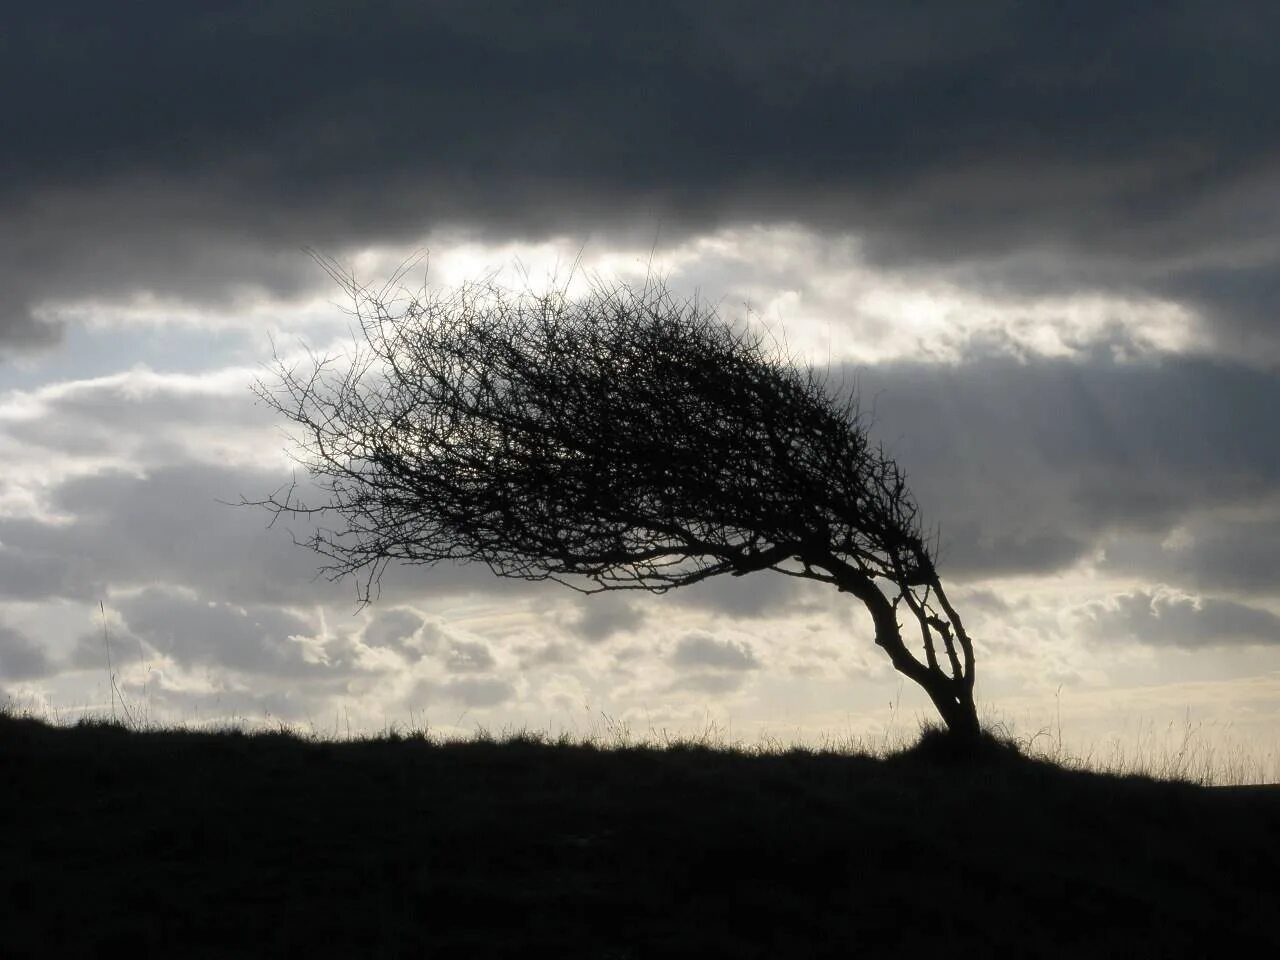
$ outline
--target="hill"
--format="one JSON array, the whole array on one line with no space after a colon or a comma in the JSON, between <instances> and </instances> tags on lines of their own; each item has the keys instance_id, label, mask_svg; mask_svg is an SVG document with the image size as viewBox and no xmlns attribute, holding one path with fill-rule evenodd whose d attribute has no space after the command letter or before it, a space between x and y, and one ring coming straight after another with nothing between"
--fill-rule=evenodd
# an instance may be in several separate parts
<instances>
[{"instance_id":1,"label":"hill","mask_svg":"<svg viewBox=\"0 0 1280 960\"><path fill-rule=\"evenodd\" d=\"M609 749L526 738L455 743L396 737L346 742L305 740L281 733L133 731L107 724L61 727L0 715L0 905L6 957L488 956L645 957L971 956L1206 957L1280 948L1280 788L1217 788L1069 771L995 747L982 760L960 762L931 744L885 759L803 751L758 754L693 747Z\"/></svg>"}]
</instances>

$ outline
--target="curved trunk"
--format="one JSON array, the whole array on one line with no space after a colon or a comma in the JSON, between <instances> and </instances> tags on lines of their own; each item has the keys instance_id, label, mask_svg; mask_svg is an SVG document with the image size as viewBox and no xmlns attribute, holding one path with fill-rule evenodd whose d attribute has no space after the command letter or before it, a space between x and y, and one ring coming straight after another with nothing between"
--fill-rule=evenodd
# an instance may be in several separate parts
<instances>
[{"instance_id":1,"label":"curved trunk","mask_svg":"<svg viewBox=\"0 0 1280 960\"><path fill-rule=\"evenodd\" d=\"M961 743L976 743L981 732L973 695L973 662L971 645L961 629L956 630L963 649L965 663L956 676L949 675L939 666L930 645L926 647L930 663L921 662L905 645L897 618L895 606L868 576L829 555L823 564L833 575L840 590L851 593L865 604L872 616L876 632L875 643L887 652L895 669L920 685L927 693L951 734ZM926 632L926 645L931 643Z\"/></svg>"}]
</instances>

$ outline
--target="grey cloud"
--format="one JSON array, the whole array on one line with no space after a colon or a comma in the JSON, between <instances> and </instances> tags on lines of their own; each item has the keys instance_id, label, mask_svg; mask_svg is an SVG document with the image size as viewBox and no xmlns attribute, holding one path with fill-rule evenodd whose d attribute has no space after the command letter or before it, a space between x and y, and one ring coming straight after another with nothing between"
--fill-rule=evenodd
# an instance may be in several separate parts
<instances>
[{"instance_id":1,"label":"grey cloud","mask_svg":"<svg viewBox=\"0 0 1280 960\"><path fill-rule=\"evenodd\" d=\"M780 615L801 603L805 596L805 585L793 578L767 571L763 571L741 577L721 576L699 582L664 599L669 602L691 609L708 611L734 619L750 619L763 615Z\"/></svg>"},{"instance_id":2,"label":"grey cloud","mask_svg":"<svg viewBox=\"0 0 1280 960\"><path fill-rule=\"evenodd\" d=\"M284 519L269 529L270 516L259 508L228 506L242 495L256 500L280 488L288 479L266 471L185 462L156 468L141 477L115 470L67 479L50 491L50 507L73 517L70 522L54 524L23 518L0 518L0 570L15 574L0 587L9 597L34 599L56 595L82 601L102 595L108 586L122 588L159 582L188 587L206 595L241 604L337 603L358 601L351 581L334 582L316 574L324 559L293 542L294 535L303 540L310 528L302 521ZM392 604L413 595L481 592L504 597L533 589L528 583L499 580L482 567L439 565L427 568L393 567L383 579L382 603Z\"/></svg>"},{"instance_id":3,"label":"grey cloud","mask_svg":"<svg viewBox=\"0 0 1280 960\"><path fill-rule=\"evenodd\" d=\"M363 634L364 641L371 646L400 646L414 634L424 623L422 617L412 611L400 608L381 611L366 627Z\"/></svg>"},{"instance_id":4,"label":"grey cloud","mask_svg":"<svg viewBox=\"0 0 1280 960\"><path fill-rule=\"evenodd\" d=\"M1274 273L1280 252L1257 251L1275 232L1270 163L1280 139L1268 92L1280 84L1280 60L1272 43L1280 17L1274 4L1190 2L1160 12L1095 0L1067 5L923 3L795 4L662 2L644 10L576 1L548 6L376 2L345 13L298 2L225 4L194 10L152 0L111 10L83 2L21 6L6 22L0 84L24 91L0 120L3 238L0 242L0 281L9 295L0 339L12 346L57 334L34 323L30 308L49 299L149 293L223 302L255 288L289 296L314 283L296 249L306 243L334 251L408 238L451 223L509 237L662 228L668 238L729 223L786 221L866 236L870 255L893 265L968 265L983 282L1040 287L1070 275L1073 285L1172 293L1202 306L1233 337L1272 337L1258 298L1203 267L1212 262ZM1043 258L1045 270L1009 273L999 265L1027 252Z\"/></svg>"},{"instance_id":5,"label":"grey cloud","mask_svg":"<svg viewBox=\"0 0 1280 960\"><path fill-rule=\"evenodd\" d=\"M457 677L442 682L422 681L416 686L408 701L414 704L420 704L429 709L432 704L440 702L460 704L468 708L486 708L498 706L515 699L517 695L513 685L505 681L493 678L467 677Z\"/></svg>"},{"instance_id":6,"label":"grey cloud","mask_svg":"<svg viewBox=\"0 0 1280 960\"><path fill-rule=\"evenodd\" d=\"M425 622L418 613L402 608L393 608L377 612L365 628L362 637L368 646L392 648L413 659L418 659L426 652L435 648L439 643L441 632L437 625Z\"/></svg>"},{"instance_id":7,"label":"grey cloud","mask_svg":"<svg viewBox=\"0 0 1280 960\"><path fill-rule=\"evenodd\" d=\"M191 689L169 678L162 669L155 668L142 675L134 674L138 679L118 678L121 696L139 718L150 718L162 723L172 720L186 727L198 726L203 717L219 722L261 719L307 725L300 729L336 738L345 733L336 724L329 730L317 730L311 718L325 715L325 698L342 692L312 677L305 687L285 684L249 687L217 679L211 686Z\"/></svg>"},{"instance_id":8,"label":"grey cloud","mask_svg":"<svg viewBox=\"0 0 1280 960\"><path fill-rule=\"evenodd\" d=\"M941 573L968 579L1001 574L1048 573L1087 556L1108 537L1125 533L1160 536L1188 517L1214 507L1249 505L1280 490L1280 448L1275 443L1274 411L1280 410L1280 379L1235 365L1186 359L1154 363L1078 362L989 358L953 367L894 363L847 375L858 382L872 433L906 471L927 525L941 525Z\"/></svg>"},{"instance_id":9,"label":"grey cloud","mask_svg":"<svg viewBox=\"0 0 1280 960\"><path fill-rule=\"evenodd\" d=\"M19 283L13 287L18 300L0 306L0 349L19 351L23 352L53 347L61 341L65 333L65 322L37 317L32 309L37 303L38 292ZM9 245L0 240L0 251Z\"/></svg>"},{"instance_id":10,"label":"grey cloud","mask_svg":"<svg viewBox=\"0 0 1280 960\"><path fill-rule=\"evenodd\" d=\"M1192 648L1239 644L1280 644L1280 618L1269 611L1229 600L1214 598L1190 599L1138 591L1116 597L1109 603L1090 604L1085 613L1086 621L1092 634L1100 640L1127 639L1154 646L1171 646Z\"/></svg>"},{"instance_id":11,"label":"grey cloud","mask_svg":"<svg viewBox=\"0 0 1280 960\"><path fill-rule=\"evenodd\" d=\"M570 644L557 642L526 646L517 650L521 670L545 666L552 666L572 663L575 658L576 651Z\"/></svg>"},{"instance_id":12,"label":"grey cloud","mask_svg":"<svg viewBox=\"0 0 1280 960\"><path fill-rule=\"evenodd\" d=\"M316 639L315 642L322 657L322 669L334 676L390 672L393 668L383 663L373 666L366 665L362 655L364 649L353 634L342 631Z\"/></svg>"},{"instance_id":13,"label":"grey cloud","mask_svg":"<svg viewBox=\"0 0 1280 960\"><path fill-rule=\"evenodd\" d=\"M961 603L965 608L979 611L990 616L996 616L1008 613L1011 608L1009 603L991 590L979 588L972 588L959 591L953 601Z\"/></svg>"},{"instance_id":14,"label":"grey cloud","mask_svg":"<svg viewBox=\"0 0 1280 960\"><path fill-rule=\"evenodd\" d=\"M943 576L963 581L1004 574L1042 574L1063 568L1119 536L1160 538L1175 526L1215 509L1247 507L1280 491L1280 452L1271 418L1280 407L1280 379L1238 365L1190 359L1121 364L1104 357L1072 362L987 357L957 366L901 363L832 371L833 382L858 382L873 434L906 470L927 524L941 525ZM110 471L67 479L48 490L49 507L71 519L56 524L15 517L0 518L0 594L13 599L63 597L84 602L116 589L165 582L240 605L357 602L352 584L314 578L322 558L293 543L290 531L305 539L307 525L285 519L269 530L266 512L217 502L266 496L288 479L267 470L198 463L178 451L170 463L146 467L145 475ZM570 629L586 640L634 627L669 603L738 618L790 611L805 600L804 582L765 572L740 578L720 577L661 598L587 597ZM1196 530L1194 550L1178 557L1152 555L1138 563L1154 572L1175 565L1214 590L1256 589L1274 576L1280 561L1260 526L1204 520ZM377 611L415 597L475 593L496 597L551 595L559 587L496 578L482 565L389 569ZM142 420L154 436L179 429L148 405ZM53 428L73 414L61 408L47 420Z\"/></svg>"},{"instance_id":15,"label":"grey cloud","mask_svg":"<svg viewBox=\"0 0 1280 960\"><path fill-rule=\"evenodd\" d=\"M4 624L0 624L0 680L24 680L40 678L53 673L53 666L44 648L19 631Z\"/></svg>"},{"instance_id":16,"label":"grey cloud","mask_svg":"<svg viewBox=\"0 0 1280 960\"><path fill-rule=\"evenodd\" d=\"M63 482L51 492L52 507L75 518L68 524L49 524L30 519L0 519L0 540L18 559L51 572L44 588L81 601L102 595L106 586L140 586L158 581L191 587L204 594L240 602L282 602L337 594L330 584L326 590L310 582L317 564L294 544L285 530L266 530L266 518L258 511L226 506L217 500L235 498L240 491L270 490L280 485L277 475L190 464L155 470L143 478L116 471L77 477Z\"/></svg>"},{"instance_id":17,"label":"grey cloud","mask_svg":"<svg viewBox=\"0 0 1280 960\"><path fill-rule=\"evenodd\" d=\"M349 242L331 229L322 230L295 221L285 238L258 236L254 213L246 209L227 216L241 201L207 194L207 185L187 182L177 194L157 190L154 185L130 177L127 182L67 188L52 187L34 204L18 203L0 194L8 228L0 234L1 276L11 294L0 309L0 345L20 350L47 346L59 340L66 322L43 314L43 307L89 299L102 303L125 305L140 298L230 309L266 295L284 299L318 289L322 276L299 248L309 243L343 248Z\"/></svg>"},{"instance_id":18,"label":"grey cloud","mask_svg":"<svg viewBox=\"0 0 1280 960\"><path fill-rule=\"evenodd\" d=\"M495 661L488 647L480 642L453 641L450 645L445 663L447 669L451 672L461 673L466 672L482 672L490 670L495 666Z\"/></svg>"},{"instance_id":19,"label":"grey cloud","mask_svg":"<svg viewBox=\"0 0 1280 960\"><path fill-rule=\"evenodd\" d=\"M84 457L129 451L137 459L146 459L146 453L168 454L171 459L182 441L195 441L210 434L262 432L275 426L269 412L255 405L247 383L234 393L203 390L177 378L167 379L142 372L136 377L129 374L73 384L39 397L40 415L27 419L5 420L4 434L40 449Z\"/></svg>"},{"instance_id":20,"label":"grey cloud","mask_svg":"<svg viewBox=\"0 0 1280 960\"><path fill-rule=\"evenodd\" d=\"M67 666L72 669L83 670L105 669L108 647L118 648L121 638L117 637L112 642L109 632L105 635L100 630L80 634L67 659ZM139 646L135 646L140 662L146 652Z\"/></svg>"},{"instance_id":21,"label":"grey cloud","mask_svg":"<svg viewBox=\"0 0 1280 960\"><path fill-rule=\"evenodd\" d=\"M691 691L715 695L731 693L743 687L747 679L744 674L709 671L702 671L680 677L667 688L672 692Z\"/></svg>"},{"instance_id":22,"label":"grey cloud","mask_svg":"<svg viewBox=\"0 0 1280 960\"><path fill-rule=\"evenodd\" d=\"M718 639L706 633L694 632L680 638L671 652L669 662L679 673L667 689L674 692L689 691L713 695L729 693L742 688L750 672L759 669L761 665L750 645L745 642Z\"/></svg>"},{"instance_id":23,"label":"grey cloud","mask_svg":"<svg viewBox=\"0 0 1280 960\"><path fill-rule=\"evenodd\" d=\"M32 546L28 540L26 549L16 548L3 543L6 533L0 532L0 597L17 600L40 600L58 596L85 599L102 593L101 580L95 579L91 564L86 564L77 555L60 551L47 545Z\"/></svg>"},{"instance_id":24,"label":"grey cloud","mask_svg":"<svg viewBox=\"0 0 1280 960\"><path fill-rule=\"evenodd\" d=\"M604 594L594 594L579 598L576 617L567 624L572 632L588 642L600 642L616 634L633 630L645 621L646 612L643 607L621 596Z\"/></svg>"},{"instance_id":25,"label":"grey cloud","mask_svg":"<svg viewBox=\"0 0 1280 960\"><path fill-rule=\"evenodd\" d=\"M290 636L310 636L314 631L309 624L289 612L273 607L242 609L228 603L206 601L186 593L159 588L149 588L136 595L113 600L113 606L120 612L130 632L159 654L169 656L184 667L199 664L218 665L249 673L287 675L316 671L316 665L307 662L297 644L290 642Z\"/></svg>"},{"instance_id":26,"label":"grey cloud","mask_svg":"<svg viewBox=\"0 0 1280 960\"><path fill-rule=\"evenodd\" d=\"M719 670L738 671L758 669L760 664L749 644L730 640L718 640L708 634L694 633L681 638L677 643L671 657L671 663L678 667L706 667Z\"/></svg>"},{"instance_id":27,"label":"grey cloud","mask_svg":"<svg viewBox=\"0 0 1280 960\"><path fill-rule=\"evenodd\" d=\"M1280 354L1276 353L1275 331L1280 312L1280 254L1258 261L1255 254L1251 262L1188 269L1160 278L1153 286L1167 296L1197 308L1213 325L1219 342L1237 356L1261 356L1273 370L1280 361ZM1253 218L1258 214L1242 211L1242 217Z\"/></svg>"},{"instance_id":28,"label":"grey cloud","mask_svg":"<svg viewBox=\"0 0 1280 960\"><path fill-rule=\"evenodd\" d=\"M1108 570L1126 574L1140 574L1165 582L1184 585L1194 589L1260 595L1280 596L1280 520L1273 511L1262 507L1245 517L1216 515L1212 512L1190 518L1178 526L1176 536L1172 539L1159 535L1116 537L1108 541L1103 565Z\"/></svg>"},{"instance_id":29,"label":"grey cloud","mask_svg":"<svg viewBox=\"0 0 1280 960\"><path fill-rule=\"evenodd\" d=\"M480 708L497 706L515 698L516 692L512 685L504 681L493 679L478 679L464 678L447 681L441 688L446 697L461 702L467 706Z\"/></svg>"}]
</instances>

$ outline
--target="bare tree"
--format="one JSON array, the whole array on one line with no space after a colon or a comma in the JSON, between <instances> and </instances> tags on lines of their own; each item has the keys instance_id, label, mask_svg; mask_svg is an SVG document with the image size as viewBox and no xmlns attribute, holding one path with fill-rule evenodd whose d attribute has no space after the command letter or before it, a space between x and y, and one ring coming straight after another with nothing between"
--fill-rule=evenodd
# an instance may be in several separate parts
<instances>
[{"instance_id":1,"label":"bare tree","mask_svg":"<svg viewBox=\"0 0 1280 960\"><path fill-rule=\"evenodd\" d=\"M586 295L509 293L489 281L442 293L370 290L328 262L328 269L352 297L362 339L351 357L313 357L300 367L277 361L278 382L256 384L257 395L299 428L297 457L329 499L309 506L290 489L261 503L276 512L340 517L337 528L322 527L306 543L329 560L322 571L335 578L354 573L365 603L372 599L387 563L482 562L499 576L560 582L587 593L631 588L660 593L722 574L740 576L762 570L827 583L863 602L874 622L875 640L899 671L925 688L952 734L965 741L978 739L973 645L935 570L935 549L921 534L918 512L899 467L870 440L852 388L829 393L824 378L770 352L759 334L723 323L713 308L676 298L662 283L650 280L640 287L594 285ZM914 652L904 639L900 615L919 633Z\"/></svg>"}]
</instances>

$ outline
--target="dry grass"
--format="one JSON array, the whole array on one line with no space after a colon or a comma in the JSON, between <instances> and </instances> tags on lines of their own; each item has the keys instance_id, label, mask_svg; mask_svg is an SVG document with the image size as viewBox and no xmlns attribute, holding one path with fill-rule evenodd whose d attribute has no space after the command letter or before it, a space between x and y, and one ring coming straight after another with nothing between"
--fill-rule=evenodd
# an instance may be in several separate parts
<instances>
[{"instance_id":1,"label":"dry grass","mask_svg":"<svg viewBox=\"0 0 1280 960\"><path fill-rule=\"evenodd\" d=\"M1129 736L1114 735L1100 742L1082 742L1063 729L1061 721L1027 734L1019 731L1015 724L988 715L983 726L996 740L1014 745L1020 754L1069 770L1120 777L1133 776L1204 786L1280 785L1280 748L1249 744L1230 729L1195 721L1189 711L1181 721L1159 725L1149 720L1138 720ZM371 737L428 741L436 744L525 742L541 745L598 749L708 749L748 756L774 756L799 752L884 759L910 750L933 725L929 722L903 723L896 709L878 735L829 734L807 741L766 734L750 740L732 734L729 729L708 716L699 732L673 732L650 725L641 729L604 711L587 712L581 728L554 733L525 727L506 726L494 731L478 723L470 733L444 733L419 723L389 724ZM160 721L149 700L127 701L121 693L110 711L81 709L69 717L9 701L0 705L0 716L29 718L56 725L70 723L113 724L135 732L275 732L312 742L351 742L369 738L338 717L328 730L268 718L226 717L194 723Z\"/></svg>"}]
</instances>

